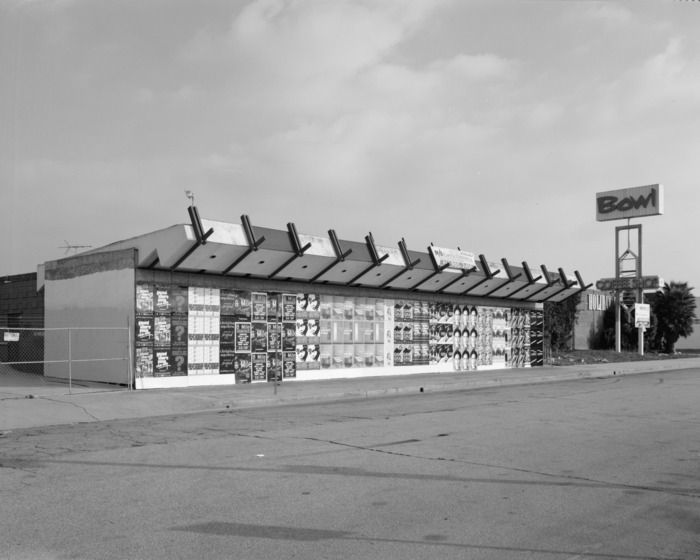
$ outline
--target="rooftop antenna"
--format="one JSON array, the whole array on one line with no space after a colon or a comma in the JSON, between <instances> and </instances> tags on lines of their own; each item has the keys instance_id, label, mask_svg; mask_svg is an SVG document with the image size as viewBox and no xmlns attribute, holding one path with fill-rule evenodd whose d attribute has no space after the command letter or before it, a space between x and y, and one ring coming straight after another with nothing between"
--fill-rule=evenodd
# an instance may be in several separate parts
<instances>
[{"instance_id":1,"label":"rooftop antenna","mask_svg":"<svg viewBox=\"0 0 700 560\"><path fill-rule=\"evenodd\" d=\"M184 191L187 198L190 199L190 206L194 207L194 196L193 192L189 190L186 190Z\"/></svg>"},{"instance_id":2,"label":"rooftop antenna","mask_svg":"<svg viewBox=\"0 0 700 560\"><path fill-rule=\"evenodd\" d=\"M82 245L73 245L69 244L66 240L63 241L67 244L65 246L61 246L58 248L62 248L66 249L65 255L66 254L67 254L72 251L73 251L73 255L74 254L78 253L80 249L83 249L92 248L92 246Z\"/></svg>"}]
</instances>

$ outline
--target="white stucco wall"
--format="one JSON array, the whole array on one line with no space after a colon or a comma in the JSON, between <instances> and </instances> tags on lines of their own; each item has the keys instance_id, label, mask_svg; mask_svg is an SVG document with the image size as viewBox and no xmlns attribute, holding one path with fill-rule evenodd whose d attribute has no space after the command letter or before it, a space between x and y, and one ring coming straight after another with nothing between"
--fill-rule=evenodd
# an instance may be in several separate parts
<instances>
[{"instance_id":1,"label":"white stucco wall","mask_svg":"<svg viewBox=\"0 0 700 560\"><path fill-rule=\"evenodd\" d=\"M123 384L129 383L130 362L128 325L133 325L135 292L134 269L129 263L129 259L110 260L102 257L85 262L73 259L68 262L56 261L49 264L45 286L45 357L47 361L45 372L46 377L71 378L75 383L81 380Z\"/></svg>"}]
</instances>

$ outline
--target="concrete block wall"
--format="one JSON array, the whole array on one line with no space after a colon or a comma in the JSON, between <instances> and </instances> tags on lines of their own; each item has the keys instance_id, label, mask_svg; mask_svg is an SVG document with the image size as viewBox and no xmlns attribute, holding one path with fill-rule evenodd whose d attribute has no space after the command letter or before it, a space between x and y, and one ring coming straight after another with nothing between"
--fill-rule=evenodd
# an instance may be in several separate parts
<instances>
[{"instance_id":1,"label":"concrete block wall","mask_svg":"<svg viewBox=\"0 0 700 560\"><path fill-rule=\"evenodd\" d=\"M20 322L24 324L13 323L14 326L44 327L44 290L37 290L37 273L27 273L18 275L4 277L0 278L0 325L7 324L8 319Z\"/></svg>"},{"instance_id":2,"label":"concrete block wall","mask_svg":"<svg viewBox=\"0 0 700 560\"><path fill-rule=\"evenodd\" d=\"M0 327L25 328L44 328L44 289L37 290L37 273L27 273L18 275L8 276L0 278ZM43 355L43 333L20 330L19 340L15 342L6 342L0 333L0 362L30 361L42 361ZM20 371L34 373L41 373L41 364L19 364L14 367Z\"/></svg>"}]
</instances>

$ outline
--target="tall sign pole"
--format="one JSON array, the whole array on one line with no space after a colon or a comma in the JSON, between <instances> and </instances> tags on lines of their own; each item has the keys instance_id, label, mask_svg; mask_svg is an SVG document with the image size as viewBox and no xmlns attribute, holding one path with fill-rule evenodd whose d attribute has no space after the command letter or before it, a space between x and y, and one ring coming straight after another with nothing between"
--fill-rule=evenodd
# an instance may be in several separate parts
<instances>
[{"instance_id":1,"label":"tall sign pole","mask_svg":"<svg viewBox=\"0 0 700 560\"><path fill-rule=\"evenodd\" d=\"M615 279L601 279L596 285L605 285L607 281L611 280L615 294L615 330L616 352L621 352L621 311L623 307L629 313L627 305L632 303L624 300L623 295L633 293L635 306L635 322L638 329L638 348L641 355L645 352L643 334L649 324L649 318L645 321L641 321L637 314L648 313L648 308L639 308L643 304L644 278L655 279L658 287L658 277L642 277L642 225L630 225L631 218L659 215L663 214L664 188L660 183L651 185L596 193L596 221L607 221L624 219L628 220L628 225L616 228L615 236ZM621 232L627 232L627 249L621 253L619 240ZM632 249L632 233L636 234L636 251Z\"/></svg>"}]
</instances>

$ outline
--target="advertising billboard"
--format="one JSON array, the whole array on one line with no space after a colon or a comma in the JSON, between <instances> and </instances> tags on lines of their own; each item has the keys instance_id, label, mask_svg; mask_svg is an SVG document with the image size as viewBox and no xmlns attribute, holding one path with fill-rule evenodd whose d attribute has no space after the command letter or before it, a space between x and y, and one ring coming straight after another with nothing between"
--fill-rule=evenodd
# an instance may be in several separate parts
<instances>
[{"instance_id":1,"label":"advertising billboard","mask_svg":"<svg viewBox=\"0 0 700 560\"><path fill-rule=\"evenodd\" d=\"M433 246L431 244L428 248L438 266L449 265L449 268L460 270L468 270L476 266L476 262L474 254L469 252Z\"/></svg>"},{"instance_id":2,"label":"advertising billboard","mask_svg":"<svg viewBox=\"0 0 700 560\"><path fill-rule=\"evenodd\" d=\"M663 185L659 184L602 192L596 194L596 221L606 221L658 215L663 214Z\"/></svg>"}]
</instances>

